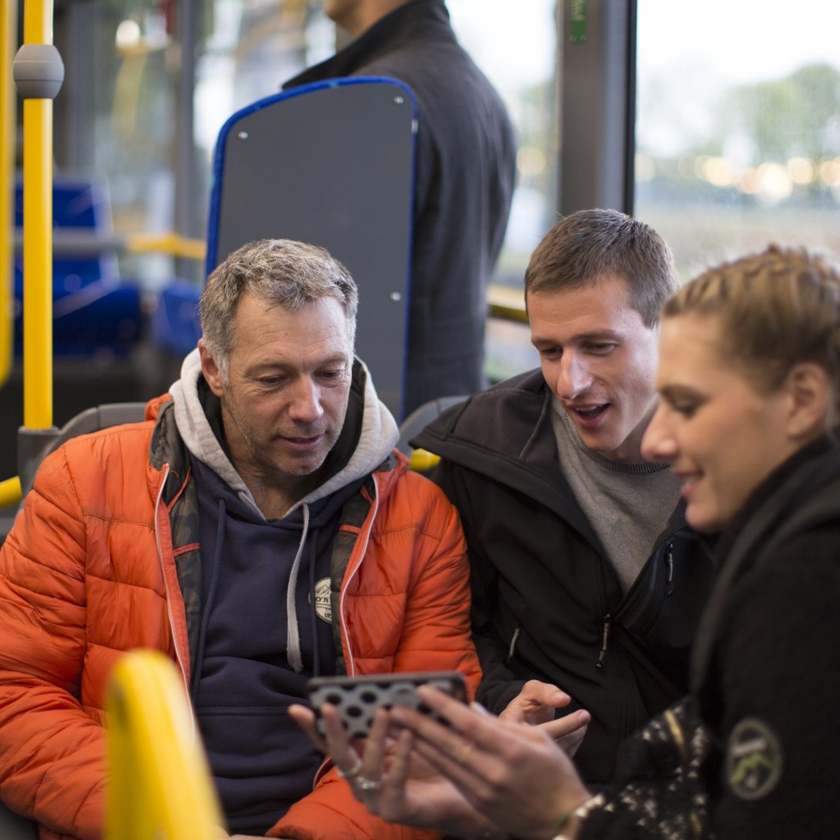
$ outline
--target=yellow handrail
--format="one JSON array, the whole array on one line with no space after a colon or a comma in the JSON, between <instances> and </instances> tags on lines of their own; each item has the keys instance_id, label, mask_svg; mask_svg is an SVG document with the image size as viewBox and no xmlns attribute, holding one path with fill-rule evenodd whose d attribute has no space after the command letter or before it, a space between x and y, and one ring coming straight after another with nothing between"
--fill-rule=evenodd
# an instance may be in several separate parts
<instances>
[{"instance_id":1,"label":"yellow handrail","mask_svg":"<svg viewBox=\"0 0 840 840\"><path fill-rule=\"evenodd\" d=\"M23 156L24 302L23 313L24 399L24 426L29 429L50 429L53 424L52 263L52 213L53 103L51 98L25 98L23 105ZM51 0L26 0L24 11L24 44L52 44L53 4Z\"/></svg>"},{"instance_id":2,"label":"yellow handrail","mask_svg":"<svg viewBox=\"0 0 840 840\"><path fill-rule=\"evenodd\" d=\"M17 476L1 481L0 482L0 509L17 505L21 501L22 495L22 490L20 478Z\"/></svg>"},{"instance_id":3,"label":"yellow handrail","mask_svg":"<svg viewBox=\"0 0 840 840\"><path fill-rule=\"evenodd\" d=\"M16 121L15 123L15 94L11 71L17 38L17 0L5 0L0 17L0 388L8 380L13 364L13 238L13 207Z\"/></svg>"},{"instance_id":4,"label":"yellow handrail","mask_svg":"<svg viewBox=\"0 0 840 840\"><path fill-rule=\"evenodd\" d=\"M433 468L440 460L440 456L423 449L413 449L409 457L409 465L412 470L420 472L425 472Z\"/></svg>"},{"instance_id":5,"label":"yellow handrail","mask_svg":"<svg viewBox=\"0 0 840 840\"><path fill-rule=\"evenodd\" d=\"M206 254L206 243L202 240L198 240L184 237L174 232L167 232L158 234L144 233L132 234L126 238L125 244L126 250L132 253L165 253L177 257L191 259L197 261L204 261Z\"/></svg>"},{"instance_id":6,"label":"yellow handrail","mask_svg":"<svg viewBox=\"0 0 840 840\"><path fill-rule=\"evenodd\" d=\"M108 696L108 778L105 840L154 840L162 837L168 840L218 840L223 819L201 742L194 736L184 687L173 664L163 654L153 651L134 651L124 656L113 669Z\"/></svg>"},{"instance_id":7,"label":"yellow handrail","mask_svg":"<svg viewBox=\"0 0 840 840\"><path fill-rule=\"evenodd\" d=\"M488 290L488 311L490 316L504 320L527 324L528 318L525 307L523 290L495 284L491 284Z\"/></svg>"}]
</instances>

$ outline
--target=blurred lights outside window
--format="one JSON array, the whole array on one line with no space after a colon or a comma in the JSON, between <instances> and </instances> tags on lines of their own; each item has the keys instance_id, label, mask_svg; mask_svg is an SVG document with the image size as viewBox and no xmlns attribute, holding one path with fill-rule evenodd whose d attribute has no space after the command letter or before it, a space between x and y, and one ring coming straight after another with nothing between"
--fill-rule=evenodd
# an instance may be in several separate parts
<instances>
[{"instance_id":1,"label":"blurred lights outside window","mask_svg":"<svg viewBox=\"0 0 840 840\"><path fill-rule=\"evenodd\" d=\"M835 34L840 30L840 5L820 0L801 0L795 5L757 0L707 0L693 12L688 26L681 4L666 0L638 0L638 54L635 190L635 215L653 225L672 246L683 281L709 265L766 247L770 242L819 248L840 258L840 55Z\"/></svg>"},{"instance_id":2,"label":"blurred lights outside window","mask_svg":"<svg viewBox=\"0 0 840 840\"><path fill-rule=\"evenodd\" d=\"M508 0L447 0L453 27L460 42L497 89L505 102L517 133L517 182L505 240L493 283L511 288L508 292L512 303L521 303L525 270L531 254L545 233L555 223L557 139L556 86L556 0L518 0L514 5ZM490 317L488 321L485 345L485 373L492 382L539 365L538 355L531 344L528 326Z\"/></svg>"},{"instance_id":3,"label":"blurred lights outside window","mask_svg":"<svg viewBox=\"0 0 840 840\"><path fill-rule=\"evenodd\" d=\"M516 128L519 147L517 184L506 238L495 279L500 284L521 288L525 269L531 253L555 220L555 194L557 145L556 126L556 0L517 0L515 11L508 0L447 0L453 27L460 42L500 93Z\"/></svg>"}]
</instances>

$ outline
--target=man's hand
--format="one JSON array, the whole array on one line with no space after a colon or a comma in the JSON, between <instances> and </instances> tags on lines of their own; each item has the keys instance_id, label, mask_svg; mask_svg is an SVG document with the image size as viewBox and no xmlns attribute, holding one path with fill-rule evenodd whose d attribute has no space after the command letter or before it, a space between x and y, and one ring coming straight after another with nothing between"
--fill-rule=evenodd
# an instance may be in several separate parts
<instances>
[{"instance_id":1,"label":"man's hand","mask_svg":"<svg viewBox=\"0 0 840 840\"><path fill-rule=\"evenodd\" d=\"M413 751L413 738L407 730L389 734L389 715L384 709L378 710L366 742L353 744L346 737L336 709L327 703L321 711L327 737L322 736L316 728L314 714L303 706L292 705L288 712L318 748L328 753L340 773L347 781L354 795L372 813L392 822L398 822L422 828L435 828L445 833L460 836L476 836L501 837L494 824L467 802L458 789Z\"/></svg>"},{"instance_id":2,"label":"man's hand","mask_svg":"<svg viewBox=\"0 0 840 840\"><path fill-rule=\"evenodd\" d=\"M523 687L519 695L513 699L499 716L502 721L538 726L570 756L574 755L584 738L591 715L583 709L555 720L555 710L567 706L571 701L571 697L556 686L535 680L529 680Z\"/></svg>"}]
</instances>

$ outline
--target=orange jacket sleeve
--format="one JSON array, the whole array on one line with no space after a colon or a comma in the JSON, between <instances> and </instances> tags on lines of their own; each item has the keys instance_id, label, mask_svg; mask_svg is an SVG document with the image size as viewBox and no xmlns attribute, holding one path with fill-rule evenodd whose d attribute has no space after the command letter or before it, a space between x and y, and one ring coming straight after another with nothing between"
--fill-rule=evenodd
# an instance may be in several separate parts
<instances>
[{"instance_id":1,"label":"orange jacket sleeve","mask_svg":"<svg viewBox=\"0 0 840 840\"><path fill-rule=\"evenodd\" d=\"M104 816L105 756L105 733L102 726L82 709L79 685L86 647L85 626L85 533L83 517L66 468L63 453L59 451L44 463L9 536L0 551L0 790L5 801L13 808L61 834L71 834L83 840L96 840L101 834Z\"/></svg>"}]
</instances>

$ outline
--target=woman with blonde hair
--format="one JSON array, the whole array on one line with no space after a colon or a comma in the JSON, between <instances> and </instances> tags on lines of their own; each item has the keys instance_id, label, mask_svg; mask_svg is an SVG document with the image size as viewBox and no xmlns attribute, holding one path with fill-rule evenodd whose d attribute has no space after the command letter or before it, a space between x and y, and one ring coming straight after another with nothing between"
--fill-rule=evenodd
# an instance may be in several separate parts
<instances>
[{"instance_id":1,"label":"woman with blonde hair","mask_svg":"<svg viewBox=\"0 0 840 840\"><path fill-rule=\"evenodd\" d=\"M369 808L392 820L440 827L461 836L580 840L591 838L702 838L762 840L840 837L840 719L838 697L840 665L840 452L835 435L840 399L840 273L825 257L802 250L775 247L707 271L669 298L662 312L657 389L661 398L642 445L648 457L668 461L683 483L687 521L698 530L720 533L717 551L718 574L693 650L690 695L624 744L615 785L597 792L586 790L570 759L536 728L507 724L427 688L422 699L449 722L449 727L403 708L380 713L361 759L343 737L334 710L324 708L331 754Z\"/></svg>"}]
</instances>

